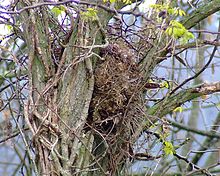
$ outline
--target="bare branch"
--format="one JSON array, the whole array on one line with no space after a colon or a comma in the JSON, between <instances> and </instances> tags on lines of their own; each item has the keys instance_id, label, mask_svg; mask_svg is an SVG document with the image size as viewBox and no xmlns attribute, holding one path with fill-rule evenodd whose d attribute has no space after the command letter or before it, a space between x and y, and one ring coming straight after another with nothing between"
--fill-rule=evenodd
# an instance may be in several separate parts
<instances>
[{"instance_id":1,"label":"bare branch","mask_svg":"<svg viewBox=\"0 0 220 176\"><path fill-rule=\"evenodd\" d=\"M155 115L156 111L158 113L159 108L160 109L159 113L159 117L162 117L167 114L173 111L174 109L191 100L202 96L203 95L207 95L212 94L216 92L220 92L220 82L215 82L217 83L206 83L199 85L195 86L195 87L182 90L178 93L169 95L164 99L153 106L148 110L148 114L153 115Z\"/></svg>"}]
</instances>

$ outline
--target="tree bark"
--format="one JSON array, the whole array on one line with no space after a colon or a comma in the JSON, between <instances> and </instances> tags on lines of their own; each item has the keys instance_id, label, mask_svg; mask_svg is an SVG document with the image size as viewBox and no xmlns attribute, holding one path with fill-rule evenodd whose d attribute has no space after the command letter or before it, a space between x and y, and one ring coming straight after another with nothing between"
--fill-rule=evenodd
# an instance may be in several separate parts
<instances>
[{"instance_id":1,"label":"tree bark","mask_svg":"<svg viewBox=\"0 0 220 176\"><path fill-rule=\"evenodd\" d=\"M135 141L141 132L146 126L146 119L140 121L139 128L137 133L131 132L123 124L118 136L113 139L108 141L97 131L84 131L86 124L92 100L94 95L95 83L94 70L99 66L97 63L100 56L99 48L94 50L92 56L85 56L89 49L85 46L102 45L105 41L106 37L103 33L112 14L111 8L109 11L102 9L98 11L98 20L94 21L86 21L80 16L73 22L69 36L66 40L61 52L62 54L57 68L51 55L52 43L50 40L49 29L53 22L50 19L50 15L47 7L42 7L44 6L24 11L20 14L21 21L27 21L23 25L23 37L28 47L29 67L29 99L25 106L26 120L33 134L33 141L36 153L36 161L39 175L61 176L82 175L119 175L123 173L123 168L126 162L125 156L133 155L132 153L124 154L131 149L131 144L123 139ZM206 93L202 93L200 87L186 90L174 95L150 108L146 113L147 115L154 115L161 117L173 110L176 106ZM146 82L157 64L162 61L161 57L166 56L169 50L166 46L164 40L155 40L154 46L145 52L145 56L139 66L144 81ZM186 28L191 28L196 23L220 8L216 0L210 5L206 5L211 8L203 17L197 16L193 13L192 17L185 20ZM21 8L28 6L44 1L24 1L19 2ZM112 153L116 155L115 160L111 157ZM119 10L122 6L120 2L117 6ZM96 1L97 5L103 1ZM164 35L161 39L165 39ZM198 11L204 8L196 10Z\"/></svg>"}]
</instances>

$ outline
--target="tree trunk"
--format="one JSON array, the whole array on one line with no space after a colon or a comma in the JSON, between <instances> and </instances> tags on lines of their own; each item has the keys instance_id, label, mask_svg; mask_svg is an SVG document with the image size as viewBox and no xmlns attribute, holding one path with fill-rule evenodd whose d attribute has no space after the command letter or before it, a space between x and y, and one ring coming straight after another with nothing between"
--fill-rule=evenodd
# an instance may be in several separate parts
<instances>
[{"instance_id":1,"label":"tree trunk","mask_svg":"<svg viewBox=\"0 0 220 176\"><path fill-rule=\"evenodd\" d=\"M22 20L28 22L23 25L24 32L23 35L27 44L29 52L29 82L30 92L29 99L25 107L26 120L33 134L33 141L36 153L36 163L39 175L61 175L65 176L76 175L93 175L99 173L99 175L108 175L110 160L106 142L97 133L89 131L83 132L88 114L94 88L94 69L97 58L93 56L84 57L80 58L79 55L87 54L85 48L85 52L80 46L92 45L94 35L95 44L103 44L103 36L99 30L97 33L98 23L83 20L80 16L75 19L71 27L68 38L64 38L65 47L56 49L59 55L59 66L56 65L52 56L54 49L50 40L50 33L49 29L51 25L50 16L46 7L39 7L41 8L28 10L21 15ZM108 19L106 12L102 11L103 17L99 23L105 24ZM21 7L32 5L30 1L19 2ZM115 168L115 171L111 171L113 175L117 168Z\"/></svg>"},{"instance_id":2,"label":"tree trunk","mask_svg":"<svg viewBox=\"0 0 220 176\"><path fill-rule=\"evenodd\" d=\"M133 156L132 146L140 134L144 127L147 128L146 122L148 118L143 95L145 85L156 65L163 60L167 53L170 39L163 34L158 40L156 35L152 47L144 46L143 57L142 61L139 63L134 62L134 55L129 53L129 48L126 43L120 40L108 43L105 31L108 22L114 12L112 9L104 10L101 7L98 12L98 19L93 20L89 20L84 17L82 13L79 13L76 19L70 16L71 26L67 31L55 28L60 24L51 15L49 8L45 6L40 6L37 8L31 8L27 9L21 13L19 21L25 21L22 26L23 32L21 36L27 44L29 61L29 99L25 106L25 119L33 135L33 142L36 153L36 166L38 171L35 171L37 175L62 176L83 175L125 175L124 167L128 159ZM170 110L175 108L177 104L168 104L168 98L161 103L161 101L148 111L148 114L160 117L170 112ZM43 2L42 0L32 1L24 0L19 2L19 7L24 7ZM116 8L120 9L123 3L118 3ZM101 0L93 2L98 4L104 2ZM51 33L60 37L52 36L53 40L51 40ZM86 2L91 3L90 1L83 1L82 3ZM190 26L188 21L184 22ZM170 99L174 98L170 95ZM167 105L168 108L163 108Z\"/></svg>"}]
</instances>

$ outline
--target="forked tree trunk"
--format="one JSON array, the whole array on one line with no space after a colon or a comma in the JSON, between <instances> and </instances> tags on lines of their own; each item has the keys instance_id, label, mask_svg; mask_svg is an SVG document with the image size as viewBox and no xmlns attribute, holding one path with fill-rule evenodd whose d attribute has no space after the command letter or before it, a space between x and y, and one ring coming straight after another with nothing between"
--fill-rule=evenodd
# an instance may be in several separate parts
<instances>
[{"instance_id":1,"label":"forked tree trunk","mask_svg":"<svg viewBox=\"0 0 220 176\"><path fill-rule=\"evenodd\" d=\"M129 53L129 47L122 41L111 43L111 41L107 47L104 29L110 18L112 16L103 10L99 11L100 16L98 20L94 21L89 21L79 17L73 21L72 28L66 36L58 41L63 43L60 47L54 48L50 36L51 31L55 32L53 28L53 22L46 6L35 9L30 9L22 13L21 19L27 21L23 25L24 32L23 35L27 44L29 52L29 84L30 92L29 99L25 107L25 112L26 120L33 134L33 142L36 152L36 161L39 175L119 175L123 174L126 162L133 155L132 146L142 129L143 125L146 125L146 120L144 99L142 94L145 83L151 72L158 62L154 54L158 48L152 48L147 53L147 63L144 59L139 67L135 61L133 53ZM58 55L59 61L58 67L54 61L53 55ZM26 6L27 4L20 2L20 6ZM93 47L92 53L90 45ZM90 51L90 55L85 55Z\"/></svg>"},{"instance_id":2,"label":"forked tree trunk","mask_svg":"<svg viewBox=\"0 0 220 176\"><path fill-rule=\"evenodd\" d=\"M70 28L64 28L52 14L47 2L42 0L22 0L16 1L15 10L24 9L13 14L16 34L23 39L27 46L28 60L29 98L25 104L24 109L25 120L33 136L32 140L36 155L35 161L33 163L36 175L61 176L84 175L125 175L125 164L133 155L132 146L138 138L144 128L148 128L148 121L154 122L156 118L161 118L183 103L199 96L219 90L219 84L217 90L203 89L188 89L175 94L175 91L170 94L147 111L145 105L143 93L153 69L166 58L167 53L173 54L171 43L174 41L164 33L162 23L159 30L157 22L152 23L147 20L144 28L140 30L141 34L146 41L139 41L137 55L129 52L130 48L123 40L111 41L106 34L108 22L116 12L112 7L99 6L97 10L98 18L88 20L83 16L83 12L79 13L75 19L71 13L71 8L78 12L84 10L84 15L89 6L94 16L96 5L105 2L101 0L88 0L82 1L77 5L78 1L72 1L69 8L66 12L70 19ZM186 17L183 23L188 30L200 21L219 10L219 0L213 1L195 10L190 17ZM125 2L121 0L115 5L115 9L121 9ZM148 86L155 86L160 89L160 84L148 84ZM15 27L21 23L21 28L17 32ZM61 0L56 3L66 3ZM148 119L149 115L155 119Z\"/></svg>"},{"instance_id":3,"label":"forked tree trunk","mask_svg":"<svg viewBox=\"0 0 220 176\"><path fill-rule=\"evenodd\" d=\"M41 7L36 9L30 9L20 15L22 21L26 21L23 25L24 34L22 34L28 47L29 67L29 84L30 92L29 99L25 107L25 112L26 120L33 134L33 142L36 153L36 162L39 175L61 175L65 176L76 175L115 175L118 170L116 167L120 167L111 163L109 149L106 142L103 138L90 130L85 133L84 129L89 110L94 88L94 67L97 59L96 56L90 56L81 60L78 56L87 53L80 46L91 45L94 38L97 44L102 44L103 37L100 31L97 22L87 22L82 19L75 20L68 38L64 38L66 47L57 52L61 53L58 68L54 63L52 55L54 49L50 40L50 34L51 22L47 7ZM21 7L29 5L27 1L19 2ZM101 23L105 24L109 16L104 16ZM109 171L110 164L116 170ZM120 158L120 165L124 164L123 158ZM109 15L103 11L103 15ZM120 151L114 151L119 155ZM114 147L118 150L118 146Z\"/></svg>"},{"instance_id":4,"label":"forked tree trunk","mask_svg":"<svg viewBox=\"0 0 220 176\"><path fill-rule=\"evenodd\" d=\"M26 121L33 135L33 143L36 154L36 174L52 176L93 175L125 175L124 168L127 160L133 156L132 146L147 123L147 114L154 115L160 118L176 108L176 98L174 94L157 104L147 112L144 101L143 92L148 79L156 65L163 60L170 49L170 39L161 32L153 31L151 35L152 41L144 43L140 42L143 57L139 63L135 63L135 55L129 52L129 48L122 40L106 42L106 27L110 18L115 11L111 9L106 10L98 9L98 20L88 20L82 17L82 12L74 19L70 14L71 24L71 29L65 31L52 16L48 6L42 6L30 8L30 6L44 1L39 0L35 1L23 0L18 2L17 7L23 8L29 6L26 10L22 11L15 19L18 24L22 23L22 31L20 35L26 43L28 51L29 79L29 98L25 105L24 112ZM201 16L194 14L183 23L188 29L218 9L210 6L208 13ZM179 97L186 97L181 103L193 99L187 95L194 93L190 91ZM92 3L102 3L104 0L97 0ZM116 8L120 9L123 5L118 3ZM147 35L149 31L143 31L143 35ZM89 0L81 3L91 3ZM162 35L159 39L157 34ZM194 23L189 22L189 19Z\"/></svg>"}]
</instances>

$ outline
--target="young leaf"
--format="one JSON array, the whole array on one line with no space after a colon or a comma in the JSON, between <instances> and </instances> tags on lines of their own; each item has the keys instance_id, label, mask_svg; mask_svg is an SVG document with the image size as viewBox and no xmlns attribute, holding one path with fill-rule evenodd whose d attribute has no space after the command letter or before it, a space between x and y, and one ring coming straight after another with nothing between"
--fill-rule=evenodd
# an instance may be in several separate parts
<instances>
[{"instance_id":1,"label":"young leaf","mask_svg":"<svg viewBox=\"0 0 220 176\"><path fill-rule=\"evenodd\" d=\"M161 88L165 88L169 89L169 83L166 81L165 81L161 83L160 86Z\"/></svg>"},{"instance_id":2,"label":"young leaf","mask_svg":"<svg viewBox=\"0 0 220 176\"><path fill-rule=\"evenodd\" d=\"M174 30L170 27L168 27L165 32L166 33L170 36L172 35L173 31Z\"/></svg>"},{"instance_id":3,"label":"young leaf","mask_svg":"<svg viewBox=\"0 0 220 176\"><path fill-rule=\"evenodd\" d=\"M164 148L163 149L166 155L171 155L175 154L175 150L174 147L171 142L167 141L164 141L163 145L164 143Z\"/></svg>"},{"instance_id":4,"label":"young leaf","mask_svg":"<svg viewBox=\"0 0 220 176\"><path fill-rule=\"evenodd\" d=\"M174 27L173 30L173 34L174 38L178 38L184 35L184 34L186 30L182 28L180 28Z\"/></svg>"},{"instance_id":5,"label":"young leaf","mask_svg":"<svg viewBox=\"0 0 220 176\"><path fill-rule=\"evenodd\" d=\"M173 21L170 21L170 25L173 27L182 28L180 29L185 29L185 27L179 22L175 20L171 20Z\"/></svg>"},{"instance_id":6,"label":"young leaf","mask_svg":"<svg viewBox=\"0 0 220 176\"><path fill-rule=\"evenodd\" d=\"M60 5L59 8L62 12L63 10L63 12L67 10L67 9L64 5Z\"/></svg>"},{"instance_id":7,"label":"young leaf","mask_svg":"<svg viewBox=\"0 0 220 176\"><path fill-rule=\"evenodd\" d=\"M87 8L87 11L86 12L82 12L81 14L84 19L91 20L93 21L97 19L97 10L93 8Z\"/></svg>"},{"instance_id":8,"label":"young leaf","mask_svg":"<svg viewBox=\"0 0 220 176\"><path fill-rule=\"evenodd\" d=\"M177 15L181 16L185 16L186 15L185 11L182 10L178 8L175 8L174 13L174 15L179 16Z\"/></svg>"},{"instance_id":9,"label":"young leaf","mask_svg":"<svg viewBox=\"0 0 220 176\"><path fill-rule=\"evenodd\" d=\"M187 31L185 34L185 35L188 40L191 39L195 38L195 37L192 33Z\"/></svg>"},{"instance_id":10,"label":"young leaf","mask_svg":"<svg viewBox=\"0 0 220 176\"><path fill-rule=\"evenodd\" d=\"M123 0L123 3L127 4L131 4L133 2L130 0Z\"/></svg>"},{"instance_id":11,"label":"young leaf","mask_svg":"<svg viewBox=\"0 0 220 176\"><path fill-rule=\"evenodd\" d=\"M9 32L13 29L12 25L5 25L5 26Z\"/></svg>"},{"instance_id":12,"label":"young leaf","mask_svg":"<svg viewBox=\"0 0 220 176\"><path fill-rule=\"evenodd\" d=\"M60 6L53 7L51 10L52 14L53 12L56 17L57 17L63 13L61 12L65 12L66 11L66 7L64 5L60 5Z\"/></svg>"},{"instance_id":13,"label":"young leaf","mask_svg":"<svg viewBox=\"0 0 220 176\"><path fill-rule=\"evenodd\" d=\"M133 2L130 0L120 0L124 3L127 4L131 4ZM115 3L117 1L115 0L103 0L104 4L105 3L109 1L111 3Z\"/></svg>"},{"instance_id":14,"label":"young leaf","mask_svg":"<svg viewBox=\"0 0 220 176\"><path fill-rule=\"evenodd\" d=\"M169 15L173 15L175 10L170 8L170 9L167 10L167 11Z\"/></svg>"},{"instance_id":15,"label":"young leaf","mask_svg":"<svg viewBox=\"0 0 220 176\"><path fill-rule=\"evenodd\" d=\"M184 109L180 106L176 108L172 111L175 112L180 112L180 114L183 110Z\"/></svg>"},{"instance_id":16,"label":"young leaf","mask_svg":"<svg viewBox=\"0 0 220 176\"><path fill-rule=\"evenodd\" d=\"M57 17L62 13L62 9L61 11L58 7L53 7L51 10L52 14L53 12L55 16Z\"/></svg>"},{"instance_id":17,"label":"young leaf","mask_svg":"<svg viewBox=\"0 0 220 176\"><path fill-rule=\"evenodd\" d=\"M182 37L180 39L180 43L182 44L186 44L189 40L194 38L194 35L190 32L186 31Z\"/></svg>"},{"instance_id":18,"label":"young leaf","mask_svg":"<svg viewBox=\"0 0 220 176\"><path fill-rule=\"evenodd\" d=\"M184 11L180 9L179 10L179 15L181 16L185 16L186 15L185 11Z\"/></svg>"}]
</instances>

